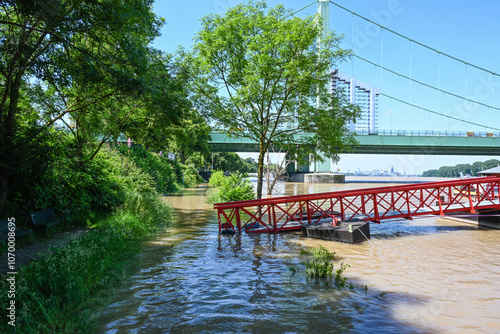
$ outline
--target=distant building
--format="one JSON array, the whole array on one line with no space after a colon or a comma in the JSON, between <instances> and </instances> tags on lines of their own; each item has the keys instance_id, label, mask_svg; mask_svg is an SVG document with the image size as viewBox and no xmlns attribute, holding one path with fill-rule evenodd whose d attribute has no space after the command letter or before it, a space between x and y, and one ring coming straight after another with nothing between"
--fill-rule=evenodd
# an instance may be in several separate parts
<instances>
[{"instance_id":1,"label":"distant building","mask_svg":"<svg viewBox=\"0 0 500 334\"><path fill-rule=\"evenodd\" d=\"M352 122L349 125L349 131L361 134L377 134L378 130L379 110L379 101L380 89L371 86L347 75L340 73L337 68L331 72L331 93L340 91L348 97L349 103L354 104L359 106L362 112L360 118L356 119L356 123Z\"/></svg>"},{"instance_id":2,"label":"distant building","mask_svg":"<svg viewBox=\"0 0 500 334\"><path fill-rule=\"evenodd\" d=\"M500 177L500 166L498 167L496 167L489 169L477 172L477 174L481 175L482 176L495 176Z\"/></svg>"}]
</instances>

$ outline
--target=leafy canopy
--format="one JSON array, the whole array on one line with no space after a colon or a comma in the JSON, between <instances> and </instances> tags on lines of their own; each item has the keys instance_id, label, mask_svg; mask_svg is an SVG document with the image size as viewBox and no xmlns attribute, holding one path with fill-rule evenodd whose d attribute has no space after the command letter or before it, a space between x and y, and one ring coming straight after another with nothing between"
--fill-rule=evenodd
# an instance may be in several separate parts
<instances>
[{"instance_id":1,"label":"leafy canopy","mask_svg":"<svg viewBox=\"0 0 500 334\"><path fill-rule=\"evenodd\" d=\"M260 144L257 197L261 197L264 154L271 146L278 146L296 159L309 155L314 159L321 160L320 149L327 158L338 159L337 152L341 149L347 149L356 142L348 132L347 124L357 116L358 108L344 103L342 96L329 94L330 69L334 64L348 56L348 52L338 49L339 38L332 33L322 40L321 47L317 42L321 32L321 22L314 16L303 19L291 16L291 11L279 6L267 10L266 2L251 2L230 8L224 16L210 15L203 18L201 31L197 34L193 61L199 70L199 79L196 83L197 100L200 109L213 119L216 126L226 131L230 135L250 138Z\"/></svg>"}]
</instances>

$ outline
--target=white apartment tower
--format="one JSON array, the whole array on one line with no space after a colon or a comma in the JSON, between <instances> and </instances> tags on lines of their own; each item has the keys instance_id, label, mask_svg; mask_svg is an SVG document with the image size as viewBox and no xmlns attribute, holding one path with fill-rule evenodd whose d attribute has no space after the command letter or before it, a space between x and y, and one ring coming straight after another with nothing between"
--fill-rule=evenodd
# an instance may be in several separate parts
<instances>
[{"instance_id":1,"label":"white apartment tower","mask_svg":"<svg viewBox=\"0 0 500 334\"><path fill-rule=\"evenodd\" d=\"M351 104L354 104L359 106L361 110L361 116L356 121L356 123L352 122L349 125L349 131L361 134L377 134L379 113L379 102L380 89L371 86L347 75L339 73L338 69L331 71L331 93L340 92L346 96Z\"/></svg>"}]
</instances>

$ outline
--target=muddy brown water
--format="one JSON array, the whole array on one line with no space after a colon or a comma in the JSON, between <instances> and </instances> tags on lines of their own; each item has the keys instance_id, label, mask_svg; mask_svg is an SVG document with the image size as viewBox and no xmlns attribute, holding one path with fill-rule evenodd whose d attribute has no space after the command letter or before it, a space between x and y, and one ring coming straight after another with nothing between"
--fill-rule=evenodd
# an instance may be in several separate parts
<instances>
[{"instance_id":1,"label":"muddy brown water","mask_svg":"<svg viewBox=\"0 0 500 334\"><path fill-rule=\"evenodd\" d=\"M412 220L400 220L371 225L371 241L355 245L305 238L296 233L219 236L216 215L211 205L205 203L206 193L204 186L164 198L176 209L176 220L169 230L150 243L139 257L140 269L119 288L108 306L97 317L100 333L374 333L500 333L500 230L479 229L475 226L431 216ZM307 279L299 251L301 247L321 245L337 253L336 268L341 261L351 265L344 274L356 288L342 290ZM385 184L345 184L341 185L284 183L278 191L288 195L380 186ZM292 267L298 271L292 275Z\"/></svg>"}]
</instances>

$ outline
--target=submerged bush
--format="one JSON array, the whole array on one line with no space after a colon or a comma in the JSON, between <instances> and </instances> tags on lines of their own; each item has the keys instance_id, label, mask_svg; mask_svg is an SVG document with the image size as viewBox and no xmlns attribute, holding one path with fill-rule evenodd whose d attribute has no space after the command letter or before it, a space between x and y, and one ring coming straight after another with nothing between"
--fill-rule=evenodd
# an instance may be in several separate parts
<instances>
[{"instance_id":1,"label":"submerged bush","mask_svg":"<svg viewBox=\"0 0 500 334\"><path fill-rule=\"evenodd\" d=\"M335 286L342 288L346 287L347 279L346 277L343 277L343 273L350 265L343 263L341 263L339 268L335 272L334 276L334 265L331 261L335 260L335 252L331 252L323 246L319 246L319 248L314 248L309 250L301 249L301 255L305 255L312 256L312 259L305 263L306 267L306 271L307 275L311 278L318 279L322 279L329 278L333 277Z\"/></svg>"},{"instance_id":2,"label":"submerged bush","mask_svg":"<svg viewBox=\"0 0 500 334\"><path fill-rule=\"evenodd\" d=\"M235 201L250 200L255 199L255 194L254 189L251 182L241 173L233 173L229 176L224 176L221 179L219 172L214 173L216 176L212 184L219 184L218 192L210 194L207 200L212 203L227 202Z\"/></svg>"}]
</instances>

